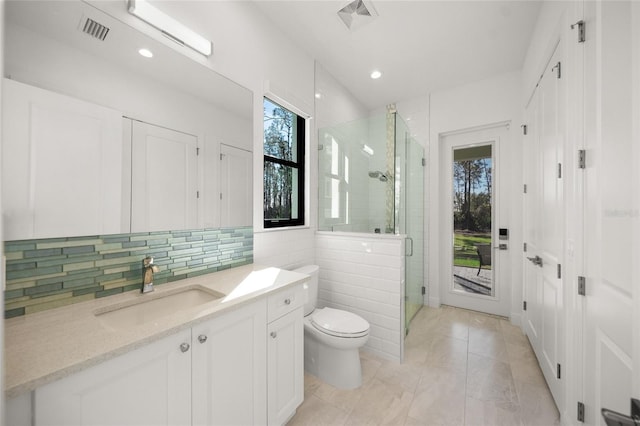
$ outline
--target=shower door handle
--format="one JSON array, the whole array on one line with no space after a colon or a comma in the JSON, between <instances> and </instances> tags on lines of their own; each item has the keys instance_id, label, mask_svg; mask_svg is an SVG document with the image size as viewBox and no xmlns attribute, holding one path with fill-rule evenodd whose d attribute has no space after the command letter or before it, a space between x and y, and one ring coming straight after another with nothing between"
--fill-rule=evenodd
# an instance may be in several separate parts
<instances>
[{"instance_id":1,"label":"shower door handle","mask_svg":"<svg viewBox=\"0 0 640 426\"><path fill-rule=\"evenodd\" d=\"M410 242L410 252L405 256L409 257L413 256L413 239L410 237L406 237L406 241L409 242ZM405 252L406 254L406 250L405 248Z\"/></svg>"}]
</instances>

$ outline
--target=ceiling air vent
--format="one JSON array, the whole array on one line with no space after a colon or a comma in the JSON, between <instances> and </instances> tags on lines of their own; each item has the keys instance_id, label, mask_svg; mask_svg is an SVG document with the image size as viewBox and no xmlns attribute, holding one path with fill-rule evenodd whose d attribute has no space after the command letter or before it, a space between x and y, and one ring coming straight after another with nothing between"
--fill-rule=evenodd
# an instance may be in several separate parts
<instances>
[{"instance_id":1,"label":"ceiling air vent","mask_svg":"<svg viewBox=\"0 0 640 426\"><path fill-rule=\"evenodd\" d=\"M338 11L338 16L349 30L353 31L373 21L378 15L372 4L366 0L354 0Z\"/></svg>"},{"instance_id":2,"label":"ceiling air vent","mask_svg":"<svg viewBox=\"0 0 640 426\"><path fill-rule=\"evenodd\" d=\"M99 40L104 41L106 37L110 30L109 28L91 19L84 16L81 22L80 27L82 31L90 36Z\"/></svg>"}]
</instances>

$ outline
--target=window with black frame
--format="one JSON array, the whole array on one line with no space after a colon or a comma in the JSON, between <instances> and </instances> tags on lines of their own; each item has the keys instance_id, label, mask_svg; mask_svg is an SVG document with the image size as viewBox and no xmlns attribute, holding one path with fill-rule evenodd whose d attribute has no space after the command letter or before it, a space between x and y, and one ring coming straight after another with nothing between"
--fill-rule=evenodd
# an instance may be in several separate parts
<instances>
[{"instance_id":1,"label":"window with black frame","mask_svg":"<svg viewBox=\"0 0 640 426\"><path fill-rule=\"evenodd\" d=\"M304 197L305 119L265 97L263 102L264 120L264 138L263 142L264 156L264 200L263 207L265 228L304 225Z\"/></svg>"}]
</instances>

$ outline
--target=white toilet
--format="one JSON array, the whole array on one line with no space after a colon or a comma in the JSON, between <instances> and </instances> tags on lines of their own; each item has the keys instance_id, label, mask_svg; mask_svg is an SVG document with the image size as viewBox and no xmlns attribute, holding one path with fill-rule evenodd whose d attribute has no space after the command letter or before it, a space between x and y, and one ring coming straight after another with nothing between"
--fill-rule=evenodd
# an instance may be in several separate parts
<instances>
[{"instance_id":1,"label":"white toilet","mask_svg":"<svg viewBox=\"0 0 640 426\"><path fill-rule=\"evenodd\" d=\"M362 382L362 374L359 353L359 349L367 342L369 334L369 323L361 317L353 313L328 307L316 309L318 290L319 265L307 265L294 271L312 276L308 286L308 299L304 309L304 369L324 382L341 389L353 389L359 387Z\"/></svg>"}]
</instances>

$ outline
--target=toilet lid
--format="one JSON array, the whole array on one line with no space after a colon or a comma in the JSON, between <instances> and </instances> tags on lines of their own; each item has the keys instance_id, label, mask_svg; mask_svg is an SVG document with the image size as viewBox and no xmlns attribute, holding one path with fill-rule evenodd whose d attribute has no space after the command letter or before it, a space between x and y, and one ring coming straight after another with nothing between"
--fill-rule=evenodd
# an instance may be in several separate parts
<instances>
[{"instance_id":1,"label":"toilet lid","mask_svg":"<svg viewBox=\"0 0 640 426\"><path fill-rule=\"evenodd\" d=\"M361 317L351 312L329 308L317 309L311 314L311 322L316 328L325 333L340 337L360 337L367 334L369 329L369 323Z\"/></svg>"}]
</instances>

